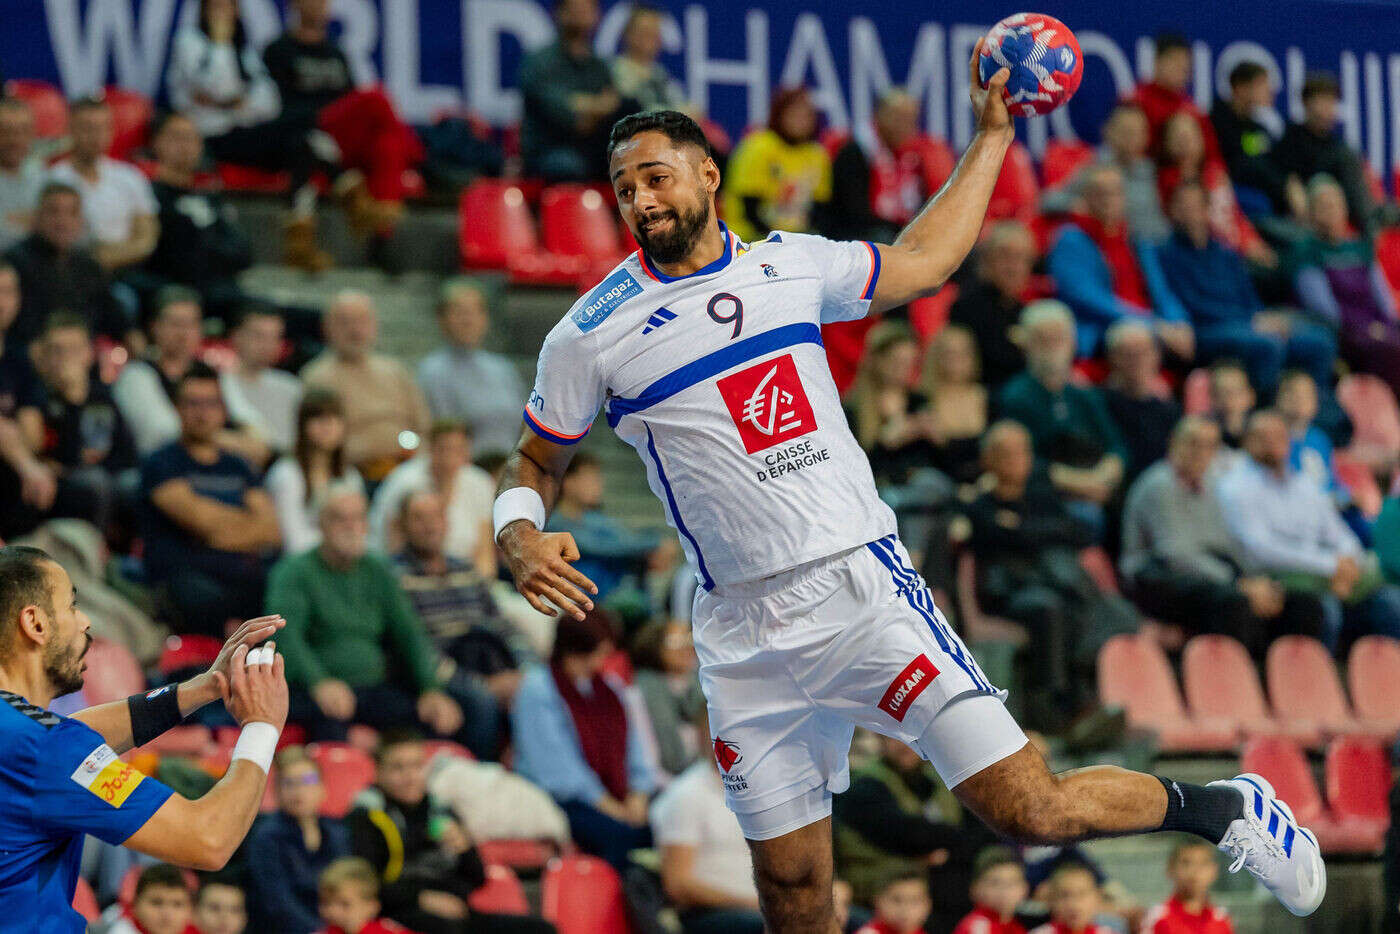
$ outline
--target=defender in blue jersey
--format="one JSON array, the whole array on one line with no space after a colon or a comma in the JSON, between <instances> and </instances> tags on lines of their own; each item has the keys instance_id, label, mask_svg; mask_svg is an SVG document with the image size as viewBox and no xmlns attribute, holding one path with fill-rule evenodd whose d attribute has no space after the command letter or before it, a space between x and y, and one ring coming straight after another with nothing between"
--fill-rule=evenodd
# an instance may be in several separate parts
<instances>
[{"instance_id":1,"label":"defender in blue jersey","mask_svg":"<svg viewBox=\"0 0 1400 934\"><path fill-rule=\"evenodd\" d=\"M262 799L270 757L286 715L287 695L280 657L272 646L251 649L283 624L278 616L248 621L230 638L209 671L183 683L85 710L68 719L45 709L55 697L82 689L90 621L77 605L77 593L66 572L38 548L0 547L0 932L83 932L87 922L71 908L85 834L181 865L202 869L221 868L245 836ZM245 731L226 776L204 797L191 802L119 759L119 754L148 741L197 708L222 697Z\"/></svg>"},{"instance_id":2,"label":"defender in blue jersey","mask_svg":"<svg viewBox=\"0 0 1400 934\"><path fill-rule=\"evenodd\" d=\"M869 464L850 432L821 349L821 325L891 309L937 290L964 260L976 240L1014 128L1004 97L1006 68L982 90L976 69L980 41L968 67L978 131L948 183L891 244L844 243L778 230L747 244L728 231L714 213L721 174L700 128L681 112L663 111L627 116L611 129L609 173L622 217L640 248L572 308L545 340L520 442L505 466L493 517L497 541L521 593L540 611L585 614L598 590L574 566L580 552L569 534L542 531L572 452L601 409L617 434L638 450L653 488L698 572L692 624L714 753L726 799L750 845L764 919L773 934L833 934L831 801L848 783L847 755L855 725L899 739L929 759L960 801L1001 835L1027 843L1058 844L1107 835L1177 830L1197 833L1234 857L1231 870L1248 869L1294 914L1310 915L1324 898L1326 874L1316 841L1258 775L1199 786L1106 766L1053 775L945 619L894 532L893 516L877 495ZM605 795L587 803L606 821L622 805Z\"/></svg>"}]
</instances>

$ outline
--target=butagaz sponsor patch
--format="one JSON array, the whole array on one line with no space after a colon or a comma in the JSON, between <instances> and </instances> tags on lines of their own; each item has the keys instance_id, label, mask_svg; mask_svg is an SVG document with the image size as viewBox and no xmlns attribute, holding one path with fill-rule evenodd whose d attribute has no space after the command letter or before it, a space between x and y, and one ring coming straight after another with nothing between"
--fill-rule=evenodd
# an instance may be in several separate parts
<instances>
[{"instance_id":1,"label":"butagaz sponsor patch","mask_svg":"<svg viewBox=\"0 0 1400 934\"><path fill-rule=\"evenodd\" d=\"M110 747L104 744L91 752L70 776L73 781L115 808L120 807L145 778L144 774L130 765L120 760Z\"/></svg>"},{"instance_id":2,"label":"butagaz sponsor patch","mask_svg":"<svg viewBox=\"0 0 1400 934\"><path fill-rule=\"evenodd\" d=\"M909 709L917 698L938 675L939 671L924 654L920 654L894 679L881 699L879 707L899 722L903 722Z\"/></svg>"},{"instance_id":3,"label":"butagaz sponsor patch","mask_svg":"<svg viewBox=\"0 0 1400 934\"><path fill-rule=\"evenodd\" d=\"M620 269L603 280L587 297L584 303L572 314L572 319L581 332L587 333L599 325L623 302L641 292L642 288L635 278L626 269Z\"/></svg>"}]
</instances>

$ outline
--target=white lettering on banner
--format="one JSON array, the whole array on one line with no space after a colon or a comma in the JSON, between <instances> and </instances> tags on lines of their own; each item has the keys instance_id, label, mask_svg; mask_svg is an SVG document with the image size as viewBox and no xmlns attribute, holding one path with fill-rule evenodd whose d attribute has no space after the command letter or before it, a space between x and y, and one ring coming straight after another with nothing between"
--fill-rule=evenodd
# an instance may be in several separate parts
<instances>
[{"instance_id":1,"label":"white lettering on banner","mask_svg":"<svg viewBox=\"0 0 1400 934\"><path fill-rule=\"evenodd\" d=\"M383 58L385 85L400 112L408 115L411 120L424 119L442 111L460 110L462 96L458 88L444 85L426 85L421 83L420 28L420 0L381 0L383 7Z\"/></svg>"},{"instance_id":2,"label":"white lettering on banner","mask_svg":"<svg viewBox=\"0 0 1400 934\"><path fill-rule=\"evenodd\" d=\"M1338 115L1346 142L1349 146L1358 151L1362 149L1361 130L1361 104L1359 90L1359 68L1355 53L1348 51L1343 51L1340 56L1340 73L1341 95L1338 110Z\"/></svg>"},{"instance_id":3,"label":"white lettering on banner","mask_svg":"<svg viewBox=\"0 0 1400 934\"><path fill-rule=\"evenodd\" d=\"M106 83L109 63L113 64L116 82L151 96L158 91L174 16L175 0L149 0L141 5L138 47L136 13L130 0L94 0L87 4L85 21L80 19L80 0L45 0L46 17L55 58L65 91L70 97L97 93Z\"/></svg>"},{"instance_id":4,"label":"white lettering on banner","mask_svg":"<svg viewBox=\"0 0 1400 934\"><path fill-rule=\"evenodd\" d=\"M881 94L895 83L891 77L884 52L884 47L875 24L867 18L857 17L850 21L848 42L849 48L851 125L858 134L872 122L876 102ZM923 23L917 33L907 75L903 85L904 89L919 102L923 111L925 131L941 138L947 137L947 102L944 79L946 68L944 30L938 23Z\"/></svg>"},{"instance_id":5,"label":"white lettering on banner","mask_svg":"<svg viewBox=\"0 0 1400 934\"><path fill-rule=\"evenodd\" d=\"M491 124L500 125L517 122L520 116L520 94L516 86L516 76L504 74L501 51L502 39L508 36L517 41L522 48L530 50L548 43L554 38L554 27L544 7L536 3L522 3L517 0L466 0L463 12L463 29L464 77L467 85L469 106Z\"/></svg>"},{"instance_id":6,"label":"white lettering on banner","mask_svg":"<svg viewBox=\"0 0 1400 934\"><path fill-rule=\"evenodd\" d=\"M796 20L788 51L777 85L781 87L808 86L811 90L811 99L814 106L825 114L830 125L843 128L850 124L839 77L821 19L812 12L799 14ZM806 76L810 65L815 82L809 83Z\"/></svg>"},{"instance_id":7,"label":"white lettering on banner","mask_svg":"<svg viewBox=\"0 0 1400 934\"><path fill-rule=\"evenodd\" d=\"M1364 59L1366 103L1365 114L1367 144L1365 154L1366 160L1373 166L1384 165L1383 110L1383 83L1380 57L1375 53L1366 53Z\"/></svg>"},{"instance_id":8,"label":"white lettering on banner","mask_svg":"<svg viewBox=\"0 0 1400 934\"><path fill-rule=\"evenodd\" d=\"M949 28L949 60L954 63L960 63L961 67L951 67L952 130L951 142L956 149L961 150L967 146L971 139L973 125L971 108L968 102L970 89L968 70L965 63L970 59L973 48L989 29L988 25L955 24Z\"/></svg>"},{"instance_id":9,"label":"white lettering on banner","mask_svg":"<svg viewBox=\"0 0 1400 934\"><path fill-rule=\"evenodd\" d=\"M1393 170L1400 171L1400 54L1390 56L1389 62L1389 87L1391 140L1390 163Z\"/></svg>"},{"instance_id":10,"label":"white lettering on banner","mask_svg":"<svg viewBox=\"0 0 1400 934\"><path fill-rule=\"evenodd\" d=\"M701 113L709 111L709 84L741 85L747 88L748 123L766 123L768 114L770 75L768 51L769 43L769 27L767 15L763 10L751 9L745 13L745 50L747 57L743 59L709 59L709 25L707 9L699 5L689 5L685 11L686 55L686 84L691 102ZM725 45L731 48L734 44L732 30Z\"/></svg>"},{"instance_id":11,"label":"white lettering on banner","mask_svg":"<svg viewBox=\"0 0 1400 934\"><path fill-rule=\"evenodd\" d=\"M1214 71L1214 85L1217 96L1226 99L1230 98L1229 74L1240 63L1250 61L1263 65L1267 72L1272 87L1276 89L1283 87L1283 75L1276 58L1268 49L1256 42L1245 40L1237 40L1226 45L1215 58ZM1276 136L1281 136L1284 127L1282 117L1276 108L1270 107L1265 116L1255 115Z\"/></svg>"},{"instance_id":12,"label":"white lettering on banner","mask_svg":"<svg viewBox=\"0 0 1400 934\"><path fill-rule=\"evenodd\" d=\"M380 78L372 57L379 43L380 21L379 12L373 0L335 0L332 4L333 14L340 25L339 45L349 62L352 75L357 84L376 84Z\"/></svg>"},{"instance_id":13,"label":"white lettering on banner","mask_svg":"<svg viewBox=\"0 0 1400 934\"><path fill-rule=\"evenodd\" d=\"M633 8L632 3L615 3L602 17L594 39L595 50L600 56L609 57L619 54L622 48L622 37ZM663 54L678 54L684 50L684 37L683 32L675 17L671 13L661 10L661 41Z\"/></svg>"}]
</instances>

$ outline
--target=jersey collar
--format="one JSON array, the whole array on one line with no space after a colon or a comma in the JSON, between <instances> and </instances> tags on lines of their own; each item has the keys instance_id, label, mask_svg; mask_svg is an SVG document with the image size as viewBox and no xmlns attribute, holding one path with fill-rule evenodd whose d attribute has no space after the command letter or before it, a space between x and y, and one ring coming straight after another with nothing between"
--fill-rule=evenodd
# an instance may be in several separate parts
<instances>
[{"instance_id":1,"label":"jersey collar","mask_svg":"<svg viewBox=\"0 0 1400 934\"><path fill-rule=\"evenodd\" d=\"M676 277L668 276L659 270L640 247L636 254L644 272L657 282L667 284L691 278L709 275L720 271L728 266L736 254L737 237L730 232L722 220L718 222L725 245L722 255L711 263L689 274Z\"/></svg>"}]
</instances>

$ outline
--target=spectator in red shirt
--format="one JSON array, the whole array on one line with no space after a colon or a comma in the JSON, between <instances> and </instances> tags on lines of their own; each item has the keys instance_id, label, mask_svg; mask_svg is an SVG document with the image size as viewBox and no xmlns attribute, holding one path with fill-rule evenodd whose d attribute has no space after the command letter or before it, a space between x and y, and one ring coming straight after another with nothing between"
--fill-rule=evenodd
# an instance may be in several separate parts
<instances>
[{"instance_id":1,"label":"spectator in red shirt","mask_svg":"<svg viewBox=\"0 0 1400 934\"><path fill-rule=\"evenodd\" d=\"M858 930L856 934L925 934L924 926L932 907L926 874L918 869L909 869L896 872L886 880L873 900L875 913L871 920Z\"/></svg>"},{"instance_id":2,"label":"spectator in red shirt","mask_svg":"<svg viewBox=\"0 0 1400 934\"><path fill-rule=\"evenodd\" d=\"M1101 893L1093 871L1085 863L1070 861L1064 863L1052 873L1048 881L1051 920L1033 930L1030 934L1111 934L1108 930L1094 922L1101 908Z\"/></svg>"},{"instance_id":3,"label":"spectator in red shirt","mask_svg":"<svg viewBox=\"0 0 1400 934\"><path fill-rule=\"evenodd\" d=\"M1152 79L1138 85L1131 98L1142 108L1148 119L1151 139L1151 151L1155 154L1160 153L1165 125L1168 119L1177 112L1184 110L1191 114L1200 124L1209 158L1219 161L1220 153L1213 127L1208 118L1195 104L1188 91L1192 68L1192 53L1190 44L1184 36L1176 33L1163 33L1156 37Z\"/></svg>"},{"instance_id":4,"label":"spectator in red shirt","mask_svg":"<svg viewBox=\"0 0 1400 934\"><path fill-rule=\"evenodd\" d=\"M975 908L959 922L952 934L1025 934L1025 927L1016 919L1015 910L1027 896L1029 890L1023 866L1013 850L998 845L983 850L974 862L970 893Z\"/></svg>"},{"instance_id":5,"label":"spectator in red shirt","mask_svg":"<svg viewBox=\"0 0 1400 934\"><path fill-rule=\"evenodd\" d=\"M1200 125L1191 114L1183 110L1168 118L1162 130L1162 163L1158 173L1159 193L1163 204L1170 204L1175 190L1182 182L1193 181L1198 183L1206 194L1211 234L1231 249L1262 266L1271 267L1277 265L1277 256L1266 244L1240 208L1223 161L1208 155Z\"/></svg>"},{"instance_id":6,"label":"spectator in red shirt","mask_svg":"<svg viewBox=\"0 0 1400 934\"><path fill-rule=\"evenodd\" d=\"M388 919L379 917L380 906L378 877L372 866L364 859L357 857L347 857L334 861L322 874L319 881L320 913L327 926L319 934L412 934L406 928Z\"/></svg>"},{"instance_id":7,"label":"spectator in red shirt","mask_svg":"<svg viewBox=\"0 0 1400 934\"><path fill-rule=\"evenodd\" d=\"M1145 934L1233 934L1234 929L1227 912L1209 902L1209 892L1219 876L1219 862L1214 848L1203 840L1193 839L1179 843L1172 852L1167 865L1167 872L1173 884L1173 894L1168 900L1148 913L1142 929Z\"/></svg>"}]
</instances>

